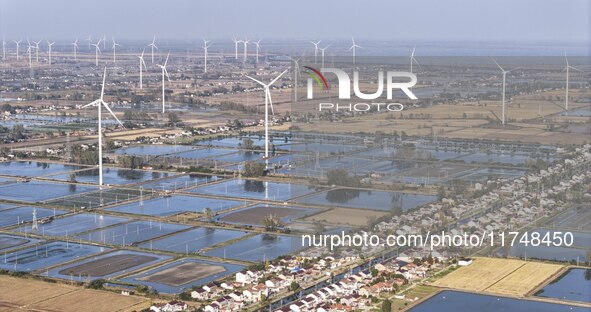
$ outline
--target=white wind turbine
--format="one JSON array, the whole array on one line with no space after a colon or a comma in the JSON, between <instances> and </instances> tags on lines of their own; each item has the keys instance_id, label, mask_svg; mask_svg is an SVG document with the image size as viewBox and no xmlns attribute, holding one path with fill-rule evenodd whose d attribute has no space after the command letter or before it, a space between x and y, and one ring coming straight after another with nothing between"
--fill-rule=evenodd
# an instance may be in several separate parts
<instances>
[{"instance_id":1,"label":"white wind turbine","mask_svg":"<svg viewBox=\"0 0 591 312\"><path fill-rule=\"evenodd\" d=\"M77 61L77 52L78 46L77 41L78 43L78 39L77 37L73 43L72 42L73 49L73 53L75 61Z\"/></svg>"},{"instance_id":2,"label":"white wind turbine","mask_svg":"<svg viewBox=\"0 0 591 312\"><path fill-rule=\"evenodd\" d=\"M143 89L143 77L142 66L143 64L143 68L147 70L147 67L144 60L145 47L141 54L139 57L139 69L140 77L139 75L140 81L140 89Z\"/></svg>"},{"instance_id":3,"label":"white wind turbine","mask_svg":"<svg viewBox=\"0 0 591 312\"><path fill-rule=\"evenodd\" d=\"M325 50L331 45L329 45L324 48L319 48L319 49L321 52L321 67L323 70L324 66Z\"/></svg>"},{"instance_id":4,"label":"white wind turbine","mask_svg":"<svg viewBox=\"0 0 591 312\"><path fill-rule=\"evenodd\" d=\"M116 48L117 46L121 46L121 45L115 42L114 38L112 38L113 46L112 44L113 54L113 62L116 63Z\"/></svg>"},{"instance_id":5,"label":"white wind turbine","mask_svg":"<svg viewBox=\"0 0 591 312\"><path fill-rule=\"evenodd\" d=\"M106 36L104 33L103 36L99 41L99 42L102 41L103 43L103 50L107 49L106 48Z\"/></svg>"},{"instance_id":6,"label":"white wind turbine","mask_svg":"<svg viewBox=\"0 0 591 312\"><path fill-rule=\"evenodd\" d=\"M162 72L162 113L165 113L165 75L168 80L170 83L170 78L168 73L166 69L166 67L170 52L169 54L168 52L164 65L156 65L159 66L161 68Z\"/></svg>"},{"instance_id":7,"label":"white wind turbine","mask_svg":"<svg viewBox=\"0 0 591 312\"><path fill-rule=\"evenodd\" d=\"M351 50L352 50L353 60L353 64L357 63L356 62L356 48L362 48L362 47L356 44L354 40L354 38L352 38L352 46L348 49Z\"/></svg>"},{"instance_id":8,"label":"white wind turbine","mask_svg":"<svg viewBox=\"0 0 591 312\"><path fill-rule=\"evenodd\" d=\"M505 96L506 82L506 74L516 69L518 68L515 68L507 71L502 68L497 61L493 59L493 60L498 67L499 67L502 72L502 115L501 119L502 125L505 125L506 120L505 116L506 108Z\"/></svg>"},{"instance_id":9,"label":"white wind turbine","mask_svg":"<svg viewBox=\"0 0 591 312\"><path fill-rule=\"evenodd\" d=\"M413 63L416 63L419 67L420 70L420 65L419 63L414 56L415 54L416 47L414 47L411 53L410 60L410 72L413 73Z\"/></svg>"},{"instance_id":10,"label":"white wind turbine","mask_svg":"<svg viewBox=\"0 0 591 312\"><path fill-rule=\"evenodd\" d=\"M99 46L100 42L100 41L96 43L98 44L93 44L91 45L95 47L95 66L98 66L98 55L100 52L100 48Z\"/></svg>"},{"instance_id":11,"label":"white wind turbine","mask_svg":"<svg viewBox=\"0 0 591 312\"><path fill-rule=\"evenodd\" d=\"M4 38L3 37L2 44L2 55L3 53L2 59L4 60L6 56L6 49L5 51L6 42Z\"/></svg>"},{"instance_id":12,"label":"white wind turbine","mask_svg":"<svg viewBox=\"0 0 591 312\"><path fill-rule=\"evenodd\" d=\"M81 107L82 108L86 108L92 106L98 106L98 142L99 164L99 189L102 189L103 181L102 144L102 107L104 106L109 112L123 128L125 128L121 122L116 116L104 100L104 94L106 74L106 66L104 72L100 98L88 104Z\"/></svg>"},{"instance_id":13,"label":"white wind turbine","mask_svg":"<svg viewBox=\"0 0 591 312\"><path fill-rule=\"evenodd\" d=\"M270 83L266 84L258 80L247 75L245 76L248 78L263 86L265 94L265 129L265 159L267 164L269 156L268 152L269 148L268 149L269 138L268 134L269 116L269 105L271 108L272 114L274 115L273 105L272 103L270 90L270 86L274 84L278 79L288 71L288 68L271 81Z\"/></svg>"},{"instance_id":14,"label":"white wind turbine","mask_svg":"<svg viewBox=\"0 0 591 312\"><path fill-rule=\"evenodd\" d=\"M50 66L52 64L51 57L51 53L53 44L55 44L55 42L51 42L51 44L48 40L47 42L48 46L48 61Z\"/></svg>"},{"instance_id":15,"label":"white wind turbine","mask_svg":"<svg viewBox=\"0 0 591 312\"><path fill-rule=\"evenodd\" d=\"M235 46L235 58L237 61L238 57L238 44L243 42L242 40L238 40L235 37L231 40L234 42Z\"/></svg>"},{"instance_id":16,"label":"white wind turbine","mask_svg":"<svg viewBox=\"0 0 591 312\"><path fill-rule=\"evenodd\" d=\"M203 48L204 50L204 72L207 73L207 63L208 49L210 45L207 44L211 41L207 41L206 39L203 39L204 44Z\"/></svg>"},{"instance_id":17,"label":"white wind turbine","mask_svg":"<svg viewBox=\"0 0 591 312\"><path fill-rule=\"evenodd\" d=\"M89 37L86 39L84 40L88 41L88 48L89 50L91 49L92 39L90 34Z\"/></svg>"},{"instance_id":18,"label":"white wind turbine","mask_svg":"<svg viewBox=\"0 0 591 312\"><path fill-rule=\"evenodd\" d=\"M566 84L565 93L566 91L565 98L565 110L568 110L569 90L569 69L572 69L578 71L583 72L582 70L575 67L569 65L568 59L565 51L565 58L566 64L565 68L566 74Z\"/></svg>"},{"instance_id":19,"label":"white wind turbine","mask_svg":"<svg viewBox=\"0 0 591 312\"><path fill-rule=\"evenodd\" d=\"M317 60L318 48L319 50L318 46L321 41L321 40L316 41L318 42L310 41L310 44L311 42L314 46L314 63L317 64Z\"/></svg>"},{"instance_id":20,"label":"white wind turbine","mask_svg":"<svg viewBox=\"0 0 591 312\"><path fill-rule=\"evenodd\" d=\"M151 43L147 46L151 47L151 61L153 65L154 62L154 51L155 47L157 50L158 48L155 44L155 37L154 35L152 43Z\"/></svg>"},{"instance_id":21,"label":"white wind turbine","mask_svg":"<svg viewBox=\"0 0 591 312\"><path fill-rule=\"evenodd\" d=\"M41 40L37 41L33 41L34 44L35 42L36 57L35 57L37 64L39 61L38 57L39 55L39 45L41 41Z\"/></svg>"},{"instance_id":22,"label":"white wind turbine","mask_svg":"<svg viewBox=\"0 0 591 312\"><path fill-rule=\"evenodd\" d=\"M19 55L19 50L20 44L22 40L22 39L17 40L19 41L14 41L14 42L16 45L16 60L18 61L20 56Z\"/></svg>"},{"instance_id":23,"label":"white wind turbine","mask_svg":"<svg viewBox=\"0 0 591 312\"><path fill-rule=\"evenodd\" d=\"M245 40L243 41L242 42L244 47L243 56L243 62L246 62L247 56L247 46L250 41L245 36Z\"/></svg>"},{"instance_id":24,"label":"white wind turbine","mask_svg":"<svg viewBox=\"0 0 591 312\"><path fill-rule=\"evenodd\" d=\"M257 41L252 42L255 44L256 48L256 62L258 65L259 61L259 55L260 45L261 39L260 39Z\"/></svg>"}]
</instances>

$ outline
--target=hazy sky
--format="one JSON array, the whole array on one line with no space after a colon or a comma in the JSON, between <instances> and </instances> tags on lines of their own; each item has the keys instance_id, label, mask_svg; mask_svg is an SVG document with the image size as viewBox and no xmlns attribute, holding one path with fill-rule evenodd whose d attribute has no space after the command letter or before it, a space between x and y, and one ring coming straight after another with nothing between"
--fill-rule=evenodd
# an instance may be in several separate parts
<instances>
[{"instance_id":1,"label":"hazy sky","mask_svg":"<svg viewBox=\"0 0 591 312\"><path fill-rule=\"evenodd\" d=\"M75 37L86 38L89 34L113 36L123 39L146 39L155 34L160 38L176 39L217 38L248 35L252 37L296 39L327 38L341 39L354 37L361 39L468 41L526 41L561 42L577 44L589 44L591 25L590 21L591 1L587 0L416 0L396 1L392 0L360 1L347 0L335 1L311 0L283 1L279 0L212 0L208 1L188 0L0 0L0 34L8 39L29 37L34 38L69 39Z\"/></svg>"}]
</instances>

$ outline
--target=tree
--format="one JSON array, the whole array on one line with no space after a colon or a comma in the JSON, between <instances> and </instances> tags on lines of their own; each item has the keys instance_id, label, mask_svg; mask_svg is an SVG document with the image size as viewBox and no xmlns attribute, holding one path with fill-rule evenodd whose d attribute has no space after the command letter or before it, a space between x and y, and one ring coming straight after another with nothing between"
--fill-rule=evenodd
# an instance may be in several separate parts
<instances>
[{"instance_id":1,"label":"tree","mask_svg":"<svg viewBox=\"0 0 591 312\"><path fill-rule=\"evenodd\" d=\"M243 175L246 177L259 177L264 175L265 169L265 165L261 163L246 163L244 167L244 170Z\"/></svg>"},{"instance_id":2,"label":"tree","mask_svg":"<svg viewBox=\"0 0 591 312\"><path fill-rule=\"evenodd\" d=\"M389 299L385 299L382 303L381 311L384 312L390 312L392 309L392 305Z\"/></svg>"},{"instance_id":3,"label":"tree","mask_svg":"<svg viewBox=\"0 0 591 312\"><path fill-rule=\"evenodd\" d=\"M106 284L106 280L102 279L98 279L91 281L87 286L88 288L95 289L102 289L104 285L105 282Z\"/></svg>"},{"instance_id":4,"label":"tree","mask_svg":"<svg viewBox=\"0 0 591 312\"><path fill-rule=\"evenodd\" d=\"M210 207L206 207L208 208L205 208L205 218L209 221L211 222L213 219L215 215L213 211Z\"/></svg>"},{"instance_id":5,"label":"tree","mask_svg":"<svg viewBox=\"0 0 591 312\"><path fill-rule=\"evenodd\" d=\"M242 140L242 148L245 149L249 150L253 150L255 146L253 140L249 138L246 138Z\"/></svg>"},{"instance_id":6,"label":"tree","mask_svg":"<svg viewBox=\"0 0 591 312\"><path fill-rule=\"evenodd\" d=\"M177 123L182 122L176 113L168 113L168 125L172 127L176 126Z\"/></svg>"},{"instance_id":7,"label":"tree","mask_svg":"<svg viewBox=\"0 0 591 312\"><path fill-rule=\"evenodd\" d=\"M290 285L290 291L297 291L300 287L300 286L296 281L292 281Z\"/></svg>"},{"instance_id":8,"label":"tree","mask_svg":"<svg viewBox=\"0 0 591 312\"><path fill-rule=\"evenodd\" d=\"M280 225L280 220L271 214L268 215L268 216L263 219L263 224L265 227L266 231L268 231L272 232L276 231L281 224Z\"/></svg>"},{"instance_id":9,"label":"tree","mask_svg":"<svg viewBox=\"0 0 591 312\"><path fill-rule=\"evenodd\" d=\"M332 169L327 172L328 185L335 185L355 187L361 186L361 182L359 177L355 176L349 176L349 175L346 169Z\"/></svg>"},{"instance_id":10,"label":"tree","mask_svg":"<svg viewBox=\"0 0 591 312\"><path fill-rule=\"evenodd\" d=\"M11 132L11 136L13 140L20 140L25 138L24 132L25 130L23 125L21 124L17 124L15 125L14 125Z\"/></svg>"}]
</instances>

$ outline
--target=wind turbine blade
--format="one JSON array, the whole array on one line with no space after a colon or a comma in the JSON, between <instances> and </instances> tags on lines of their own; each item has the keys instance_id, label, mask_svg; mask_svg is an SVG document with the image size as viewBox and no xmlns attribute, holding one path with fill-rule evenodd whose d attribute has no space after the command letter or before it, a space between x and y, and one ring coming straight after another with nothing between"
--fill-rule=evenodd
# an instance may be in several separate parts
<instances>
[{"instance_id":1,"label":"wind turbine blade","mask_svg":"<svg viewBox=\"0 0 591 312\"><path fill-rule=\"evenodd\" d=\"M164 72L169 82L171 81L170 78L169 74L168 73L168 72L164 66L163 70L164 68Z\"/></svg>"},{"instance_id":2,"label":"wind turbine blade","mask_svg":"<svg viewBox=\"0 0 591 312\"><path fill-rule=\"evenodd\" d=\"M123 128L125 128L123 124L117 117L111 109L107 104L107 103L101 100L101 103L109 112Z\"/></svg>"},{"instance_id":3,"label":"wind turbine blade","mask_svg":"<svg viewBox=\"0 0 591 312\"><path fill-rule=\"evenodd\" d=\"M289 70L287 69L285 70L278 76L269 83L269 87L270 86L275 82Z\"/></svg>"},{"instance_id":4,"label":"wind turbine blade","mask_svg":"<svg viewBox=\"0 0 591 312\"><path fill-rule=\"evenodd\" d=\"M106 77L106 68L105 66L104 70L102 86L100 100L103 101L104 92Z\"/></svg>"},{"instance_id":5,"label":"wind turbine blade","mask_svg":"<svg viewBox=\"0 0 591 312\"><path fill-rule=\"evenodd\" d=\"M521 69L521 67L518 67L514 68L510 70L506 71L506 73L508 73L515 70L520 69Z\"/></svg>"},{"instance_id":6,"label":"wind turbine blade","mask_svg":"<svg viewBox=\"0 0 591 312\"><path fill-rule=\"evenodd\" d=\"M169 57L170 53L169 51L165 61L164 66L165 67L166 67Z\"/></svg>"},{"instance_id":7,"label":"wind turbine blade","mask_svg":"<svg viewBox=\"0 0 591 312\"><path fill-rule=\"evenodd\" d=\"M493 57L492 59L494 62L501 70L502 71L504 72L505 71Z\"/></svg>"},{"instance_id":8,"label":"wind turbine blade","mask_svg":"<svg viewBox=\"0 0 591 312\"><path fill-rule=\"evenodd\" d=\"M564 56L565 54L565 59L567 67L569 66L569 64L566 51L565 50Z\"/></svg>"},{"instance_id":9,"label":"wind turbine blade","mask_svg":"<svg viewBox=\"0 0 591 312\"><path fill-rule=\"evenodd\" d=\"M571 69L581 72L585 72L584 71L576 67L574 67L569 65L568 67Z\"/></svg>"},{"instance_id":10,"label":"wind turbine blade","mask_svg":"<svg viewBox=\"0 0 591 312\"><path fill-rule=\"evenodd\" d=\"M267 95L271 110L273 116L274 114L274 109L271 97L270 89L267 87L266 89L265 87L266 95Z\"/></svg>"},{"instance_id":11,"label":"wind turbine blade","mask_svg":"<svg viewBox=\"0 0 591 312\"><path fill-rule=\"evenodd\" d=\"M98 100L96 100L92 102L81 107L82 108L86 108L97 105L97 103L98 105L100 101Z\"/></svg>"},{"instance_id":12,"label":"wind turbine blade","mask_svg":"<svg viewBox=\"0 0 591 312\"><path fill-rule=\"evenodd\" d=\"M259 84L264 85L262 86L266 86L267 85L262 82L254 78L247 75L244 76L258 83Z\"/></svg>"}]
</instances>

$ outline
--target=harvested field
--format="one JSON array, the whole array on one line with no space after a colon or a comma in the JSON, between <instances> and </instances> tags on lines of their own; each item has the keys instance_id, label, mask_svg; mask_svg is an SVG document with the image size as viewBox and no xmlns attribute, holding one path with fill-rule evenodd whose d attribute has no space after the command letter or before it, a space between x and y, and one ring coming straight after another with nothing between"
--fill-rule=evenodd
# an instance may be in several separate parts
<instances>
[{"instance_id":1,"label":"harvested field","mask_svg":"<svg viewBox=\"0 0 591 312\"><path fill-rule=\"evenodd\" d=\"M183 285L226 271L224 267L220 265L213 265L202 263L189 262L182 264L155 273L151 275L139 278L138 280L163 284L177 287Z\"/></svg>"},{"instance_id":2,"label":"harvested field","mask_svg":"<svg viewBox=\"0 0 591 312\"><path fill-rule=\"evenodd\" d=\"M528 262L517 270L497 283L486 289L486 291L503 294L518 296L523 296L531 290L546 281L550 277L554 275L564 267L562 265L534 262Z\"/></svg>"},{"instance_id":3,"label":"harvested field","mask_svg":"<svg viewBox=\"0 0 591 312\"><path fill-rule=\"evenodd\" d=\"M158 259L157 257L134 254L122 254L106 257L84 263L77 266L70 267L59 272L59 274L66 275L79 275L84 276L99 277L111 274L150 262Z\"/></svg>"},{"instance_id":4,"label":"harvested field","mask_svg":"<svg viewBox=\"0 0 591 312\"><path fill-rule=\"evenodd\" d=\"M30 279L16 278L8 276L0 276L0 311L31 311L64 312L98 312L127 311L140 310L149 306L149 300L145 298L133 296L124 296L110 292L98 291L62 284L51 283Z\"/></svg>"},{"instance_id":5,"label":"harvested field","mask_svg":"<svg viewBox=\"0 0 591 312\"><path fill-rule=\"evenodd\" d=\"M520 260L496 258L475 258L473 264L458 269L431 284L435 286L471 291L480 291L517 296L523 296L533 289L541 284L549 278L555 275L564 266L560 265L537 262L527 262Z\"/></svg>"},{"instance_id":6,"label":"harvested field","mask_svg":"<svg viewBox=\"0 0 591 312\"><path fill-rule=\"evenodd\" d=\"M333 224L357 226L366 226L371 219L378 218L388 215L388 213L384 212L365 209L336 208L309 217L304 220L309 221L318 221Z\"/></svg>"}]
</instances>

